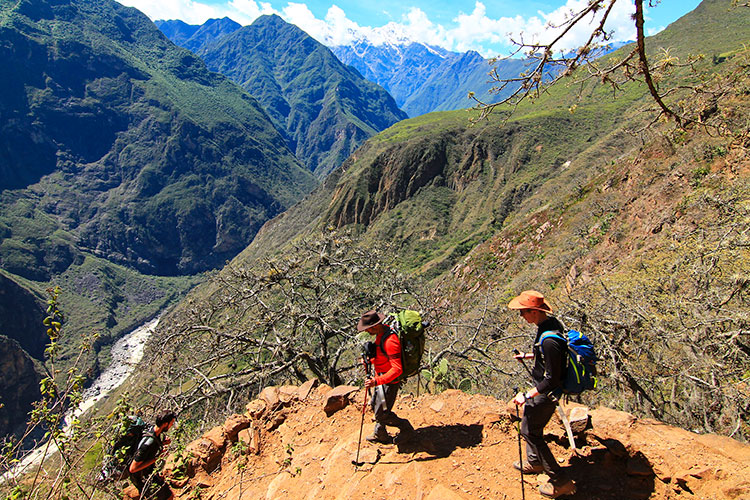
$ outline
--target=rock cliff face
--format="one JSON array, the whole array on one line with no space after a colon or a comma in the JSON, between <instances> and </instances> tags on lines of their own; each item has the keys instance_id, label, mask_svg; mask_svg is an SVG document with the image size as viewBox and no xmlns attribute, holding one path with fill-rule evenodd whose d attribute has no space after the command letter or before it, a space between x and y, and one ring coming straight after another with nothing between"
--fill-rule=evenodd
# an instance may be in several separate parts
<instances>
[{"instance_id":1,"label":"rock cliff face","mask_svg":"<svg viewBox=\"0 0 750 500\"><path fill-rule=\"evenodd\" d=\"M26 354L18 342L0 334L0 386L3 390L0 394L0 437L10 434L20 435L24 428L28 413L32 409L31 404L40 397L39 384L41 378L40 371L31 357Z\"/></svg>"},{"instance_id":2,"label":"rock cliff face","mask_svg":"<svg viewBox=\"0 0 750 500\"><path fill-rule=\"evenodd\" d=\"M300 387L289 386L266 388L243 415L234 415L184 448L187 461L171 455L164 470L178 499L189 499L199 488L204 498L329 499L373 499L373 491L385 498L419 498L435 500L521 498L520 477L511 464L518 459L518 437L512 414L505 413L503 403L486 396L468 394L453 390L433 395L401 395L394 409L399 416L408 418L417 430L411 442L393 445L358 444L363 396L356 388L311 387L310 382ZM556 457L578 485L577 497L619 500L690 498L746 498L750 493L750 447L725 437L698 435L651 420L639 420L629 414L604 408L576 413L589 414L576 433L576 451L569 448L562 425L555 417L544 432ZM525 475L524 479L527 498L546 477ZM364 422L366 434L372 427L372 415L368 408ZM352 464L354 458L364 464L357 468Z\"/></svg>"},{"instance_id":3,"label":"rock cliff face","mask_svg":"<svg viewBox=\"0 0 750 500\"><path fill-rule=\"evenodd\" d=\"M41 298L36 296L27 289L19 285L14 281L0 273L0 335L4 335L18 342L21 348L38 360L42 360L45 346L48 341L42 322L45 316Z\"/></svg>"}]
</instances>

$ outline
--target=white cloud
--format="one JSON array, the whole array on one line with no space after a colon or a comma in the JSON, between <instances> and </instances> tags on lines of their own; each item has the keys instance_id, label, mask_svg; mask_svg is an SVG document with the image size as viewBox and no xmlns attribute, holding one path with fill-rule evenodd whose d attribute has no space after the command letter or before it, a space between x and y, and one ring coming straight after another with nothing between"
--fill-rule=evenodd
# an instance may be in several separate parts
<instances>
[{"instance_id":1,"label":"white cloud","mask_svg":"<svg viewBox=\"0 0 750 500\"><path fill-rule=\"evenodd\" d=\"M279 13L269 3L252 0L232 0L220 5L210 5L191 0L120 0L123 4L137 7L153 19L180 19L191 24L201 24L208 19L227 16L242 24L251 24L259 15L275 13L299 27L318 40L329 46L350 44L357 40L365 39L372 44L378 45L388 42L409 40L437 46L456 51L476 50L486 57L506 54L513 48L509 38L540 41L550 41L558 31L547 27L562 24L570 15L588 5L588 0L567 0L566 4L550 12L541 12L526 18L521 16L492 18L487 15L485 4L478 0L470 13L460 12L453 20L453 25L448 27L434 23L423 10L413 7L400 19L378 27L360 25L348 18L344 10L333 3L323 19L318 19L305 3L289 2ZM632 40L636 37L632 17L634 6L631 1L617 0L604 28L612 33L614 41ZM602 11L597 15L589 16L573 28L562 41L559 48L567 50L581 46L598 24Z\"/></svg>"},{"instance_id":2,"label":"white cloud","mask_svg":"<svg viewBox=\"0 0 750 500\"><path fill-rule=\"evenodd\" d=\"M241 24L251 24L259 15L277 13L268 2L256 2L252 0L231 0L221 5L211 5L191 0L161 0L157 2L150 0L118 0L121 4L137 8L153 20L168 20L179 19L189 24L202 24L212 18L228 17Z\"/></svg>"},{"instance_id":3,"label":"white cloud","mask_svg":"<svg viewBox=\"0 0 750 500\"><path fill-rule=\"evenodd\" d=\"M147 15L153 20L164 19L164 20L179 19L189 24L201 24L210 18L217 17L216 10L214 7L190 0L162 0L158 2L151 0L118 0L123 5L134 7Z\"/></svg>"}]
</instances>

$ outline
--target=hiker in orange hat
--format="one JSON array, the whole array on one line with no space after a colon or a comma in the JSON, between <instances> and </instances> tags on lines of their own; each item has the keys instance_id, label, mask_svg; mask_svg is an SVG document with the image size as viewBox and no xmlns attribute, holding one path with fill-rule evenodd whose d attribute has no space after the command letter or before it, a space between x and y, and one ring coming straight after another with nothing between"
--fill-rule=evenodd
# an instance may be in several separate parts
<instances>
[{"instance_id":1,"label":"hiker in orange hat","mask_svg":"<svg viewBox=\"0 0 750 500\"><path fill-rule=\"evenodd\" d=\"M373 433L365 438L368 442L388 444L394 443L398 444L405 443L413 437L414 429L408 420L397 416L392 410L401 384L398 380L403 371L401 352L401 344L398 333L386 322L386 316L374 310L370 310L362 315L357 326L358 331L366 331L371 335L375 336L375 340L372 344L373 356L371 361L375 369L376 376L369 378L365 381L365 389L373 388L373 395L371 401L371 406L375 416L375 427ZM396 426L400 432L395 438L391 437L387 431L386 426Z\"/></svg>"},{"instance_id":2,"label":"hiker in orange hat","mask_svg":"<svg viewBox=\"0 0 750 500\"><path fill-rule=\"evenodd\" d=\"M518 353L514 357L520 361L524 359L534 359L534 365L531 371L534 387L524 392L519 392L514 399L516 405L525 405L521 425L521 434L526 442L526 460L517 462L512 465L526 474L536 474L544 472L549 476L550 481L539 486L540 493L549 498L555 498L576 493L576 485L567 476L555 459L543 437L544 428L556 410L557 400L554 394L561 390L567 359L567 346L564 340L564 329L560 322L552 316L552 310L541 293L534 290L526 290L509 302L508 307L513 310L518 310L521 316L526 322L537 326L532 353ZM557 332L561 337L547 337L540 344L540 339L545 332Z\"/></svg>"}]
</instances>

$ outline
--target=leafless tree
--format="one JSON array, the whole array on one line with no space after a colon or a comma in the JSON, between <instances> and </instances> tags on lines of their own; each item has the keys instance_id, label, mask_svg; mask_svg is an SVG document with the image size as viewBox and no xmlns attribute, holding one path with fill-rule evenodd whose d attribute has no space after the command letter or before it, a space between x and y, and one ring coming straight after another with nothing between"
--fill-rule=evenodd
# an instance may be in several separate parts
<instances>
[{"instance_id":1,"label":"leafless tree","mask_svg":"<svg viewBox=\"0 0 750 500\"><path fill-rule=\"evenodd\" d=\"M524 100L537 98L549 88L564 79L573 77L578 85L588 81L598 81L618 91L628 82L641 81L645 84L651 97L658 107L652 123L664 117L673 120L680 126L704 122L707 109L722 95L722 87L717 88L714 81L704 81L698 84L676 85L666 88L660 88L657 78L678 67L693 66L701 57L692 57L685 61L681 61L667 50L663 50L655 63L650 62L647 54L644 24L644 0L633 0L635 9L633 20L636 32L636 39L632 49L622 57L612 60L601 57L602 49L612 40L612 32L607 30L607 22L616 3L627 0L590 0L586 6L577 11L571 11L560 25L549 24L548 29L553 30L554 36L551 41L544 43L526 40L523 35L510 39L516 48L509 57L514 57L520 54L526 55L530 61L529 70L515 78L502 78L494 69L490 74L491 79L497 84L493 91L498 92L508 89L513 91L506 97L495 102L482 102L473 93L469 95L475 100L483 118L502 105L509 105L513 110ZM576 51L567 51L562 47L564 38L575 28L592 19L597 20L586 41ZM682 104L668 102L666 98L681 90L686 90L702 99L701 105L686 106ZM733 7L747 7L747 3L734 0ZM657 7L659 0L649 0L649 7Z\"/></svg>"}]
</instances>

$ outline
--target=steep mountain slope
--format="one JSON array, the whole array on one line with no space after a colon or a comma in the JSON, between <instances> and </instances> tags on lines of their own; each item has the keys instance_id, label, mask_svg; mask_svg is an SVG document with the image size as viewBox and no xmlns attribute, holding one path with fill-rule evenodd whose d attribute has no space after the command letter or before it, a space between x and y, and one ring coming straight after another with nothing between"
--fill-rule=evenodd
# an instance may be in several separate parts
<instances>
[{"instance_id":1,"label":"steep mountain slope","mask_svg":"<svg viewBox=\"0 0 750 500\"><path fill-rule=\"evenodd\" d=\"M185 447L182 457L176 452L167 460L166 475L171 481L176 498L188 499L198 491L206 498L328 499L421 498L439 500L522 498L521 478L511 464L519 458L516 426L503 409L504 403L493 398L450 390L438 395L402 396L393 410L410 420L416 429L415 439L402 445L373 445L363 440L358 454L358 444L363 394L356 390L342 400L345 407L329 417L323 410L330 387L324 386L314 389L304 386L267 387L242 415L234 415ZM572 499L661 500L676 498L746 498L750 493L750 447L725 437L696 434L649 420L639 420L627 413L601 407L591 411L589 428L577 433L577 451L570 450L561 423L555 418L544 431L556 458L576 482L579 490ZM541 498L535 489L547 476L524 475L525 498ZM372 414L368 409L364 425L370 429ZM351 463L356 457L365 464L357 468ZM188 464L177 471L178 463Z\"/></svg>"},{"instance_id":2,"label":"steep mountain slope","mask_svg":"<svg viewBox=\"0 0 750 500\"><path fill-rule=\"evenodd\" d=\"M407 265L439 273L448 269L455 260L502 227L506 219L517 210L525 199L536 195L533 207L560 200L600 173L603 163L615 161L639 144L628 131L642 125L641 107L650 105L649 99L637 84L624 87L617 99L611 99L603 88L588 86L583 92L583 97L560 86L534 105L523 106L510 119L502 113L491 116L488 122L471 123L471 112L435 113L401 122L371 139L350 158L334 179L321 185L315 195L270 223L243 255L263 252L264 238L273 239L273 233L284 232L284 223L298 226L304 218L311 227L359 225L373 241L381 237L398 242ZM712 42L708 53L732 53L742 48L737 38L719 35L730 30L747 31L742 24L748 15L747 9L724 12L721 2L709 1L648 42L654 56L664 47L670 47L670 53L683 58L694 51L693 34L697 32ZM700 69L714 74L729 67L715 63Z\"/></svg>"},{"instance_id":3,"label":"steep mountain slope","mask_svg":"<svg viewBox=\"0 0 750 500\"><path fill-rule=\"evenodd\" d=\"M0 147L3 160L0 175L3 238L0 255L5 270L39 280L61 271L80 258L81 248L150 273L169 274L193 273L220 265L246 245L263 222L296 201L316 184L312 176L300 167L255 100L225 78L209 72L196 56L171 44L142 13L114 2L24 0L15 4L3 3L1 32L3 59L11 69L0 76L0 109L4 119Z\"/></svg>"},{"instance_id":4,"label":"steep mountain slope","mask_svg":"<svg viewBox=\"0 0 750 500\"><path fill-rule=\"evenodd\" d=\"M338 166L367 138L407 116L398 108L392 98L380 87L364 80L357 72L341 64L327 48L310 37L298 28L273 15L260 17L251 25L242 28L207 47L199 53L209 68L228 76L259 100L302 163L321 178Z\"/></svg>"},{"instance_id":5,"label":"steep mountain slope","mask_svg":"<svg viewBox=\"0 0 750 500\"><path fill-rule=\"evenodd\" d=\"M399 106L412 118L433 111L463 109L471 107L475 102L468 97L468 92L474 92L480 100L490 99L492 85L489 74L493 66L476 52L456 53L440 48L417 43L402 45L389 45L373 46L363 40L350 46L333 46L332 50L341 61L354 67L367 78L383 86L394 98ZM517 76L522 72L525 64L521 59L499 61L495 66L498 76L510 78Z\"/></svg>"},{"instance_id":6,"label":"steep mountain slope","mask_svg":"<svg viewBox=\"0 0 750 500\"><path fill-rule=\"evenodd\" d=\"M154 22L159 29L171 40L176 44L197 53L209 45L216 42L223 37L231 34L242 27L240 24L226 17L219 19L210 19L201 25L189 25L179 20L158 20Z\"/></svg>"}]
</instances>

